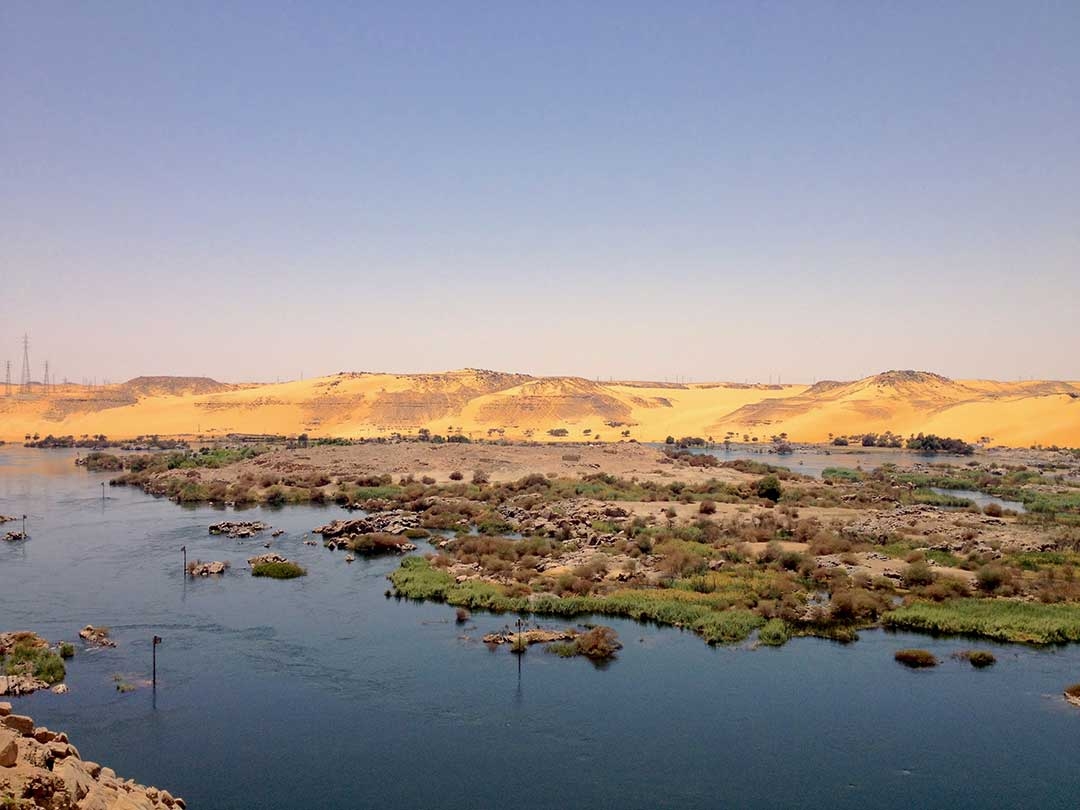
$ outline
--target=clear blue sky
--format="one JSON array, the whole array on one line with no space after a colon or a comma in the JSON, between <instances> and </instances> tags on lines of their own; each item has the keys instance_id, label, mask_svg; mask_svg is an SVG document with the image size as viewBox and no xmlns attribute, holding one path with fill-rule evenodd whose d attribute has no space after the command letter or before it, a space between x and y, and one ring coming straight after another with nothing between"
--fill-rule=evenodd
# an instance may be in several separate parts
<instances>
[{"instance_id":1,"label":"clear blue sky","mask_svg":"<svg viewBox=\"0 0 1080 810\"><path fill-rule=\"evenodd\" d=\"M60 376L120 379L142 373L206 374L227 380L288 378L349 370L436 370L467 366L603 377L804 380L854 377L888 368L923 368L959 377L1080 377L1080 2L479 3L60 3L13 0L0 4L0 356L20 364L19 336L31 332L35 366L48 357Z\"/></svg>"}]
</instances>

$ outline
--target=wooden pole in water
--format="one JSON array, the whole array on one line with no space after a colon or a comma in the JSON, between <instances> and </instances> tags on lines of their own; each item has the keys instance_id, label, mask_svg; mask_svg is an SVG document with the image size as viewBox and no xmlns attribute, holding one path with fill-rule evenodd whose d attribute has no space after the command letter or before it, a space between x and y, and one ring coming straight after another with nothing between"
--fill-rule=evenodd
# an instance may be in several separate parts
<instances>
[{"instance_id":1,"label":"wooden pole in water","mask_svg":"<svg viewBox=\"0 0 1080 810\"><path fill-rule=\"evenodd\" d=\"M105 482L103 481L101 482L102 494L102 500L104 503L105 499Z\"/></svg>"},{"instance_id":2,"label":"wooden pole in water","mask_svg":"<svg viewBox=\"0 0 1080 810\"><path fill-rule=\"evenodd\" d=\"M183 571L186 576L187 570L186 549L186 545L182 545L181 550L183 554Z\"/></svg>"},{"instance_id":3,"label":"wooden pole in water","mask_svg":"<svg viewBox=\"0 0 1080 810\"><path fill-rule=\"evenodd\" d=\"M162 642L162 638L154 634L152 641L152 688L156 691L156 646Z\"/></svg>"}]
</instances>

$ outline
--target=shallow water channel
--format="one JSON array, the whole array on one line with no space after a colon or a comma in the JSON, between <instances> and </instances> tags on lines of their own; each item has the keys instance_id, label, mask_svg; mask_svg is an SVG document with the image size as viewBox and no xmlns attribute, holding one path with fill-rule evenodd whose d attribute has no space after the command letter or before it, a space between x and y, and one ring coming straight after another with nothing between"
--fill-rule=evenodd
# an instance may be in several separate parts
<instances>
[{"instance_id":1,"label":"shallow water channel","mask_svg":"<svg viewBox=\"0 0 1080 810\"><path fill-rule=\"evenodd\" d=\"M385 598L386 577L398 558L356 559L301 542L310 529L345 513L335 507L296 506L235 512L205 507L187 508L128 489L99 486L108 477L73 467L73 452L0 447L0 514L28 514L29 541L0 544L0 629L33 629L51 640L70 639L87 623L110 626L118 647L110 650L79 650L68 666L69 695L42 693L16 700L16 708L51 728L68 730L82 754L140 782L166 787L196 808L524 807L895 807L1076 806L1080 793L1080 714L1059 697L1064 686L1080 680L1080 646L1040 649L871 631L853 645L798 638L780 649L708 646L688 632L608 619L626 646L607 668L531 650L519 659L504 648L489 651L478 639L513 619L477 613L464 631L454 623L452 607ZM251 578L244 559L262 551L262 540L238 541L206 533L210 522L257 518L286 531L272 547L308 568L309 576L288 582ZM221 578L189 580L182 573L180 545L194 558L230 560L233 569ZM922 646L946 660L934 670L910 671L892 661L896 648ZM158 688L119 693L112 677L148 678L153 634L164 637L158 652ZM948 656L972 646L995 651L999 664L981 672Z\"/></svg>"}]
</instances>

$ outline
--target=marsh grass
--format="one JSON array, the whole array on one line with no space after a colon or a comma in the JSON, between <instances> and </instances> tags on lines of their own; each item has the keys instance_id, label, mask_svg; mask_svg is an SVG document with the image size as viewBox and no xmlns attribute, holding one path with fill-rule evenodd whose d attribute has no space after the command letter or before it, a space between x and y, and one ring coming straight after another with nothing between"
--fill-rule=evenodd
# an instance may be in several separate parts
<instances>
[{"instance_id":1,"label":"marsh grass","mask_svg":"<svg viewBox=\"0 0 1080 810\"><path fill-rule=\"evenodd\" d=\"M61 656L34 639L26 639L17 642L8 654L0 660L4 672L9 675L31 675L51 685L62 681L67 673Z\"/></svg>"},{"instance_id":2,"label":"marsh grass","mask_svg":"<svg viewBox=\"0 0 1080 810\"><path fill-rule=\"evenodd\" d=\"M266 577L278 579L290 579L307 575L306 569L291 561L285 562L269 562L260 564L253 567L252 571L252 575L256 577Z\"/></svg>"},{"instance_id":3,"label":"marsh grass","mask_svg":"<svg viewBox=\"0 0 1080 810\"><path fill-rule=\"evenodd\" d=\"M780 619L776 618L767 621L760 629L758 635L758 641L762 644L768 646L781 646L787 642L791 636L791 632L787 623Z\"/></svg>"},{"instance_id":4,"label":"marsh grass","mask_svg":"<svg viewBox=\"0 0 1080 810\"><path fill-rule=\"evenodd\" d=\"M1080 641L1080 604L1043 604L1002 599L961 598L938 603L919 601L901 607L884 615L881 623L890 628L944 634L968 635L1003 641L1036 644L1050 644Z\"/></svg>"},{"instance_id":5,"label":"marsh grass","mask_svg":"<svg viewBox=\"0 0 1080 810\"><path fill-rule=\"evenodd\" d=\"M700 594L692 590L670 589L622 589L603 596L557 596L553 594L534 594L530 597L507 595L502 587L492 583L475 580L457 583L449 573L434 567L425 558L405 557L398 569L389 575L397 594L408 598L446 602L452 605L498 612L513 612L568 616L587 614L618 616L688 629L703 637L710 644L740 642L765 623L765 619L748 609L731 607L731 599L722 594Z\"/></svg>"}]
</instances>

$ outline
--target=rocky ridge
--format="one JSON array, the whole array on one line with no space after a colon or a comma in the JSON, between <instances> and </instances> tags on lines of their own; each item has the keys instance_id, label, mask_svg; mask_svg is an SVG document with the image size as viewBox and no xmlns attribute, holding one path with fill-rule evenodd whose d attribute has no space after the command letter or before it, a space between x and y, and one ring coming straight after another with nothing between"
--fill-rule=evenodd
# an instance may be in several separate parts
<instances>
[{"instance_id":1,"label":"rocky ridge","mask_svg":"<svg viewBox=\"0 0 1080 810\"><path fill-rule=\"evenodd\" d=\"M45 808L49 810L159 810L163 808L186 808L185 800L172 796L167 790L145 786L117 776L112 769L90 761L83 761L77 748L70 743L66 734L36 726L30 717L12 713L11 703L0 703L0 806L14 810Z\"/></svg>"}]
</instances>

